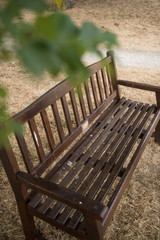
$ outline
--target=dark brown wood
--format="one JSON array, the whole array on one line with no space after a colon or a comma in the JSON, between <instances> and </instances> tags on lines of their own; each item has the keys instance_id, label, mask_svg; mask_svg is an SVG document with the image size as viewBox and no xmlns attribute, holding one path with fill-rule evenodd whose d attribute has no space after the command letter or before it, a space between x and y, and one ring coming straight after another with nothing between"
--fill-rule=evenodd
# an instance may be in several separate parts
<instances>
[{"instance_id":1,"label":"dark brown wood","mask_svg":"<svg viewBox=\"0 0 160 240\"><path fill-rule=\"evenodd\" d=\"M85 130L88 125L92 123L99 114L110 104L117 95L116 96L116 92L114 92L107 100L92 113L85 122L84 122L72 133L71 137L68 138L64 140L63 144L59 145L51 155L47 157L45 162L37 167L37 169L32 173L35 174L41 175L47 167L49 167L52 162L58 157L60 153L64 151L81 133Z\"/></svg>"},{"instance_id":2,"label":"dark brown wood","mask_svg":"<svg viewBox=\"0 0 160 240\"><path fill-rule=\"evenodd\" d=\"M53 137L53 133L52 133L49 121L46 110L44 108L41 112L41 116L43 123L46 133L48 141L51 151L53 151L56 147L55 142Z\"/></svg>"},{"instance_id":3,"label":"dark brown wood","mask_svg":"<svg viewBox=\"0 0 160 240\"><path fill-rule=\"evenodd\" d=\"M98 221L93 221L93 220L89 218L85 218L85 221L87 229L87 240L103 240L103 232L102 223Z\"/></svg>"},{"instance_id":4,"label":"dark brown wood","mask_svg":"<svg viewBox=\"0 0 160 240\"><path fill-rule=\"evenodd\" d=\"M15 157L8 140L6 140L8 143L7 142L8 150L4 144L3 149L0 149L0 154L1 160L5 170L11 186L15 195L19 212L23 229L23 230L26 240L32 240L36 234L36 231L33 216L28 213L26 206L26 200L28 196L27 192L26 194L26 189L22 188L23 187L19 184L17 182L15 179L16 178L16 174L19 172L19 168Z\"/></svg>"},{"instance_id":5,"label":"dark brown wood","mask_svg":"<svg viewBox=\"0 0 160 240\"><path fill-rule=\"evenodd\" d=\"M17 134L16 137L17 141L19 145L20 150L22 154L26 168L28 172L28 173L32 173L34 169L30 156L30 154L27 147L25 140L23 137Z\"/></svg>"},{"instance_id":6,"label":"dark brown wood","mask_svg":"<svg viewBox=\"0 0 160 240\"><path fill-rule=\"evenodd\" d=\"M113 166L113 162L111 161L115 161L113 157L112 158L105 166L105 163L110 156L111 156L111 152L118 151L114 155L118 157L118 153L120 153L122 147L126 147L122 144L120 145L118 149L119 150L116 150L116 148L120 142L122 137L126 134L126 132L135 119L139 113L142 107L142 105L140 105L134 113L133 111L133 115L131 115L127 122L127 123L121 130L114 140L108 150L107 145L106 148L105 154L102 157L97 165L93 171L94 173L94 177L95 179L97 174L98 175L100 170L104 169L96 180L93 186L91 187L89 193L88 191L88 196L89 198L93 198L99 189L105 178L112 168ZM82 185L79 190L80 192L83 188L85 190L89 183L88 182L89 178L91 178L91 175L89 175L89 176ZM80 218L81 218L81 213L80 215L79 213L75 215L76 219L73 222L77 224ZM107 139L109 145L110 141L109 142L111 133ZM118 132L119 129L119 122L116 127ZM141 119L140 117L139 122ZM125 138L128 139L128 138L129 137ZM104 143L107 144L107 142ZM131 132L130 135L132 134Z\"/></svg>"},{"instance_id":7,"label":"dark brown wood","mask_svg":"<svg viewBox=\"0 0 160 240\"><path fill-rule=\"evenodd\" d=\"M35 237L34 236L34 240L48 240L45 238L44 237L41 233L37 233Z\"/></svg>"},{"instance_id":8,"label":"dark brown wood","mask_svg":"<svg viewBox=\"0 0 160 240\"><path fill-rule=\"evenodd\" d=\"M76 122L77 126L80 126L80 119L78 110L76 101L74 91L73 89L69 92L71 100L73 109Z\"/></svg>"},{"instance_id":9,"label":"dark brown wood","mask_svg":"<svg viewBox=\"0 0 160 240\"><path fill-rule=\"evenodd\" d=\"M95 78L92 76L90 80L91 80L91 84L94 98L96 108L97 107L99 106L99 102L96 88L95 82Z\"/></svg>"},{"instance_id":10,"label":"dark brown wood","mask_svg":"<svg viewBox=\"0 0 160 240\"><path fill-rule=\"evenodd\" d=\"M76 191L76 190L81 183L82 183L84 176L88 176L87 175L95 164L100 155L101 155L107 146L112 140L115 136L118 130L119 130L122 123L122 121L119 121L116 125L115 123L114 129L107 137L104 141L104 145L103 143L92 156L92 161L88 161L84 168L78 173L78 178L75 179L69 187L70 190ZM83 194L87 191L88 187L92 184L94 179L98 173L101 169L104 164L104 161L99 161L96 165L94 169L85 180L79 189L78 188L78 193ZM57 219L58 222L63 221L61 222L66 222L69 216L70 216L72 212L73 211L68 208L66 208L62 215ZM133 109L132 108L123 116L126 117ZM134 108L134 103L133 106Z\"/></svg>"},{"instance_id":11,"label":"dark brown wood","mask_svg":"<svg viewBox=\"0 0 160 240\"><path fill-rule=\"evenodd\" d=\"M68 185L69 183L73 178L76 174L86 162L91 154L92 150L97 148L97 143L99 146L99 144L107 134L124 111L129 103L126 103L116 116L114 120L109 124L97 138L96 137L98 133L98 129L95 129L95 135L93 131L92 133L92 137L90 139L95 142L93 142L93 143L90 147L85 153L74 166L66 176L60 184L64 186ZM65 165L62 166L60 175L58 174L51 178L52 181L57 181L61 178L62 178L70 166L71 164L68 167L68 162L72 163L72 165L84 150L85 152L85 148L87 148L87 143L86 140L82 146L78 148L78 153L76 152L69 158ZM78 179L72 182L72 184L68 188L74 191L75 191L78 186L82 181L84 177L95 162L103 150L104 146L103 144L101 151L99 150L97 154L94 154L94 159L92 155L92 160L91 164L86 163L85 169L82 170L78 175ZM57 204L56 211L55 209L52 213L52 218L54 214L57 215L60 210L61 210L63 206L61 204ZM104 119L104 123L107 123L107 119L108 118ZM88 165L92 165L88 167L87 168ZM96 138L96 141L93 140ZM64 218L64 213L63 216Z\"/></svg>"},{"instance_id":12,"label":"dark brown wood","mask_svg":"<svg viewBox=\"0 0 160 240\"><path fill-rule=\"evenodd\" d=\"M109 71L113 87L113 89L117 91L117 97L120 98L120 95L117 82L118 79L116 66L114 52L111 50L107 52L107 57L111 57L112 61L109 65Z\"/></svg>"},{"instance_id":13,"label":"dark brown wood","mask_svg":"<svg viewBox=\"0 0 160 240\"><path fill-rule=\"evenodd\" d=\"M25 237L28 240L38 240L45 239L35 231L34 215L35 216L57 227L78 238L88 240L102 240L106 229L136 166L150 138L155 130L155 140L160 143L160 87L126 81L118 80L113 52L108 52L106 58L88 67L90 73L88 81L80 86L71 86L66 80L54 87L28 107L12 118L23 123L29 122L29 129L33 139L37 153L37 157L39 164L35 165L32 159L31 144L24 136L15 135L17 140L22 162L16 159L14 151L7 140L9 148L3 146L0 150L0 157L10 183L15 195L22 224ZM122 98L120 99L118 84L131 87L155 92L157 101L157 105L144 104ZM52 116L56 123L56 134L52 130L52 118L49 118L48 107L52 107L53 112ZM41 118L40 119L43 130L39 133L38 121L35 120L38 114ZM21 171L21 163L26 167L25 173ZM80 94L76 99L75 95L77 87ZM76 124L72 124L73 117L73 113ZM57 133L58 139L54 139Z\"/></svg>"},{"instance_id":14,"label":"dark brown wood","mask_svg":"<svg viewBox=\"0 0 160 240\"><path fill-rule=\"evenodd\" d=\"M34 142L36 147L37 153L41 162L45 161L45 155L42 144L39 134L34 118L33 118L28 121L29 125L32 135Z\"/></svg>"},{"instance_id":15,"label":"dark brown wood","mask_svg":"<svg viewBox=\"0 0 160 240\"><path fill-rule=\"evenodd\" d=\"M112 82L110 69L108 65L107 64L106 69L107 75L109 87L109 95L113 93L114 89L113 88L113 83Z\"/></svg>"},{"instance_id":16,"label":"dark brown wood","mask_svg":"<svg viewBox=\"0 0 160 240\"><path fill-rule=\"evenodd\" d=\"M86 178L84 182L81 186L78 191L79 193L84 194L85 192L96 177L104 166L107 158L107 156L104 157L99 161L98 162L95 167L91 174ZM123 125L123 120L122 122L121 120L117 122L112 131L107 137L105 140L105 147L107 150L107 146L111 143L112 140L116 135L119 131ZM80 212L76 212L76 214L74 214L74 219L70 224L69 222L69 226L74 223L74 225L78 224L78 222L82 216ZM127 121L128 129L131 124L136 116L139 112L140 111L135 111ZM135 105L134 103L131 108L127 111L123 117L124 118L125 118L130 114L133 109ZM111 147L113 148L111 149L110 147L110 151L113 151L118 143L119 143L118 138L117 136L117 141L114 140L114 142ZM91 168L94 164L94 163L98 156L96 155L98 154L94 154L94 155L92 158L92 162L89 163L92 163ZM104 147L102 144L101 151L104 151ZM85 169L89 170L86 165ZM82 170L82 175L83 173L86 170ZM141 106L137 109L137 110L141 108ZM127 129L125 127L125 133ZM121 133L119 133L119 136L121 136ZM76 184L77 186L77 182L76 180ZM98 151L99 152L100 148ZM108 156L109 158L109 153ZM79 177L78 180L80 179Z\"/></svg>"},{"instance_id":17,"label":"dark brown wood","mask_svg":"<svg viewBox=\"0 0 160 240\"><path fill-rule=\"evenodd\" d=\"M84 121L85 120L87 119L87 114L85 105L82 91L81 85L80 84L77 88L78 92L78 95L80 103L82 113Z\"/></svg>"},{"instance_id":18,"label":"dark brown wood","mask_svg":"<svg viewBox=\"0 0 160 240\"><path fill-rule=\"evenodd\" d=\"M62 162L58 167L61 171L63 170L63 173L67 170L69 166L66 162L66 160L69 160L70 162L74 161L75 162L80 156L87 147L97 138L98 132L106 126L108 120L109 121L111 119L112 115L113 114L121 107L125 100L126 99L122 99L119 103L115 105L111 108L107 109L103 115L102 116L103 118L97 120L99 121L95 123L78 142L77 145L76 143L69 153L62 159ZM47 176L50 178L52 177L52 181L56 181L59 180L59 173L58 175L58 179L56 178L56 174L53 173L58 173L53 167L53 170L51 170L51 174ZM113 126L113 122L112 124L110 128ZM105 117L105 115L106 113L107 117ZM57 166L55 166L55 167L57 170ZM65 167L65 169L64 170L63 168ZM123 110L125 110L124 108ZM53 176L54 174L54 178Z\"/></svg>"},{"instance_id":19,"label":"dark brown wood","mask_svg":"<svg viewBox=\"0 0 160 240\"><path fill-rule=\"evenodd\" d=\"M160 93L160 86L155 86L147 84L141 83L130 81L123 80L119 80L117 81L118 85L121 85L133 88L136 88L144 90L151 91L155 92Z\"/></svg>"},{"instance_id":20,"label":"dark brown wood","mask_svg":"<svg viewBox=\"0 0 160 240\"><path fill-rule=\"evenodd\" d=\"M107 210L107 207L105 207L97 202L93 201L78 194L59 185L52 183L44 181L42 178L36 178L33 176L24 172L19 172L17 175L17 179L20 183L24 184L37 192L41 193L55 199L65 203L83 212L88 216L91 216L92 218L102 220L106 214Z\"/></svg>"},{"instance_id":21,"label":"dark brown wood","mask_svg":"<svg viewBox=\"0 0 160 240\"><path fill-rule=\"evenodd\" d=\"M104 101L104 97L102 85L100 73L100 72L99 70L96 74L98 85L100 96L101 102L103 102Z\"/></svg>"},{"instance_id":22,"label":"dark brown wood","mask_svg":"<svg viewBox=\"0 0 160 240\"><path fill-rule=\"evenodd\" d=\"M80 155L85 148L87 148L88 144L90 144L94 139L100 130L105 126L107 122L107 118L104 118L102 122L92 131L92 135L89 135L87 138L87 134L85 140L83 137L82 141L84 139L84 143L81 146L81 152L79 146L78 151L77 153L75 148L71 150L73 151L71 152L69 152L71 157L66 159L68 160L67 161L65 165L63 164L61 168L59 168L59 172L62 174L54 175L54 179L52 176L52 181L58 181L65 173L70 167L73 162L73 160L75 161ZM58 213L63 207L63 205L62 204L58 204L57 208L49 214L53 219L53 215L55 219L55 217ZM77 183L81 181L81 178L83 179L84 175L84 171L81 172L81 177L79 173L78 182L76 179L76 186L78 186ZM69 180L67 182L63 180L63 186L64 186L70 181L70 177ZM117 111L117 110L118 105L116 108L113 108L113 113ZM47 211L47 203L46 205L46 209L44 205L43 208L43 210ZM74 176L75 172L76 171L73 171L74 175L70 174L71 178ZM53 170L52 173L50 177L48 176L49 180L52 175L53 175ZM70 186L70 189L75 190L75 189ZM94 163L94 161L92 161L92 166ZM68 161L71 164L69 165L68 166ZM72 156L72 152L75 153ZM72 184L74 187L74 182ZM95 127L97 124L96 122ZM78 166L77 169L79 169ZM110 128L112 127L111 125ZM62 186L62 181L61 184ZM93 127L92 129L94 129ZM123 101L122 102L123 104ZM106 113L107 115L107 112ZM51 201L52 203L52 200ZM49 205L49 202L48 203ZM64 214L63 215L64 217ZM59 222L59 219L58 220Z\"/></svg>"},{"instance_id":23,"label":"dark brown wood","mask_svg":"<svg viewBox=\"0 0 160 240\"><path fill-rule=\"evenodd\" d=\"M53 103L61 97L70 91L70 90L74 87L69 84L69 81L65 80L64 81L58 84L43 95L30 105L19 113L12 117L16 120L21 122L25 122L32 118L44 109L51 105Z\"/></svg>"},{"instance_id":24,"label":"dark brown wood","mask_svg":"<svg viewBox=\"0 0 160 240\"><path fill-rule=\"evenodd\" d=\"M128 131L125 137L117 149L112 158L113 162L114 162L118 155L122 154L121 156L112 170L112 171L107 180L103 186L103 188L100 192L96 198L99 201L103 201L103 200L109 191L109 190L117 176L125 161L132 149L138 137L144 128L146 123L147 123L149 116L153 113L154 109L155 108L150 108L150 109L145 117L138 128L137 127L138 123L140 122L142 118L139 118L138 121L135 122L134 127L131 131ZM124 146L127 144L127 147L122 153L123 148L124 149L123 145ZM105 194L103 190L103 189L105 189ZM130 139L129 142L128 140L129 139ZM132 133L134 132L134 134ZM133 134L133 137L132 135ZM130 138L131 136L131 139Z\"/></svg>"},{"instance_id":25,"label":"dark brown wood","mask_svg":"<svg viewBox=\"0 0 160 240\"><path fill-rule=\"evenodd\" d=\"M106 97L107 99L109 96L109 92L107 80L107 77L105 68L103 67L101 71L103 82L104 85L104 89Z\"/></svg>"},{"instance_id":26,"label":"dark brown wood","mask_svg":"<svg viewBox=\"0 0 160 240\"><path fill-rule=\"evenodd\" d=\"M159 111L152 121L149 127L140 143L137 148L128 165L124 174L120 180L112 196L109 201L108 206L109 206L109 210L106 216L106 218L103 222L106 228L108 226L114 212L126 188L133 173L144 150L152 134L160 116L160 111Z\"/></svg>"},{"instance_id":27,"label":"dark brown wood","mask_svg":"<svg viewBox=\"0 0 160 240\"><path fill-rule=\"evenodd\" d=\"M91 98L90 90L88 84L88 82L85 83L85 88L87 99L88 104L90 113L94 112L93 111L93 106Z\"/></svg>"},{"instance_id":28,"label":"dark brown wood","mask_svg":"<svg viewBox=\"0 0 160 240\"><path fill-rule=\"evenodd\" d=\"M67 103L65 95L64 97L63 95L61 99L64 112L66 120L69 133L70 135L73 131L73 128L71 119Z\"/></svg>"},{"instance_id":29,"label":"dark brown wood","mask_svg":"<svg viewBox=\"0 0 160 240\"><path fill-rule=\"evenodd\" d=\"M109 57L106 57L100 61L92 64L89 66L88 67L88 71L89 69L90 76L94 75L94 74L105 66L112 62L112 60L111 56L107 56Z\"/></svg>"},{"instance_id":30,"label":"dark brown wood","mask_svg":"<svg viewBox=\"0 0 160 240\"><path fill-rule=\"evenodd\" d=\"M63 142L65 138L64 133L63 126L62 128L61 118L60 118L56 102L55 101L52 105L53 112L55 119L59 135L61 142Z\"/></svg>"}]
</instances>

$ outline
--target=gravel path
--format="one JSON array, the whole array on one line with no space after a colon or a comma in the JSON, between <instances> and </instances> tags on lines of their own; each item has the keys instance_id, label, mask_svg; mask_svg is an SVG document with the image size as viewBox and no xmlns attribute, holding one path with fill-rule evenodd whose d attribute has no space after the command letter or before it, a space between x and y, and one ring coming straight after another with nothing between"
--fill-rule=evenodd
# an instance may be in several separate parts
<instances>
[{"instance_id":1,"label":"gravel path","mask_svg":"<svg viewBox=\"0 0 160 240\"><path fill-rule=\"evenodd\" d=\"M135 51L119 50L115 50L116 61L118 66L126 66L126 67L130 66L134 66L143 68L160 69L160 52L153 52ZM96 55L89 53L88 53L84 56L83 60L89 64L99 60L99 59ZM106 50L101 49L103 50L101 50L103 56L105 56Z\"/></svg>"}]
</instances>

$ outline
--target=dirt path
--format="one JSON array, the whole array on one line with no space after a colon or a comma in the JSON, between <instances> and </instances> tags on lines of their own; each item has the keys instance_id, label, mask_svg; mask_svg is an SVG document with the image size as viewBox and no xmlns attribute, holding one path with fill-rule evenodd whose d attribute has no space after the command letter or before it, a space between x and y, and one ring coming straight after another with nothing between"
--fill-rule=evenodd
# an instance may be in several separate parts
<instances>
[{"instance_id":1,"label":"dirt path","mask_svg":"<svg viewBox=\"0 0 160 240\"><path fill-rule=\"evenodd\" d=\"M120 50L116 50L115 52L117 65L119 66L128 67L138 67L152 69L160 69L160 52L152 52L136 51ZM95 55L90 53L88 53L84 56L83 61L89 64L90 64L100 59ZM106 52L106 50L105 49L101 49L102 55L105 56Z\"/></svg>"}]
</instances>

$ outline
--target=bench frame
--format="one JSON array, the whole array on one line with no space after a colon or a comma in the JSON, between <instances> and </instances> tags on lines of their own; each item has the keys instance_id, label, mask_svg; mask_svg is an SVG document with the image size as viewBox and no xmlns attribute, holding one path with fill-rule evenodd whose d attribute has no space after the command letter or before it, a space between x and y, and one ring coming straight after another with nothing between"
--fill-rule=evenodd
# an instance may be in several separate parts
<instances>
[{"instance_id":1,"label":"bench frame","mask_svg":"<svg viewBox=\"0 0 160 240\"><path fill-rule=\"evenodd\" d=\"M80 239L97 240L102 240L105 230L109 223L136 166L150 138L154 133L155 141L160 144L160 87L128 81L121 80L117 80L117 75L113 53L112 51L108 51L107 56L103 62L103 66L107 68L107 72L110 83L110 95L105 88L104 91L107 97L104 100L104 94L102 94L102 86L98 83L99 92L101 100L101 104L99 104L94 87L94 83L92 82L93 91L95 103L95 111L90 100L89 90L86 85L86 89L90 114L86 114L84 103L82 95L79 96L79 99L82 111L83 121L81 122L78 116L78 111L72 88L66 80L49 91L28 107L12 118L23 123L28 120L30 127L40 162L41 163L34 168L30 160L26 143L23 137L16 135L17 140L27 171L21 171L12 148L9 149L4 145L0 152L0 157L12 188L15 195L24 233L26 240L39 239L44 240L44 237L37 233L34 220L34 213L32 215L28 208L28 203L30 199L29 193L27 192L28 188L34 191L45 195L78 210L83 213L86 229L86 234L80 234L74 229L70 229L59 225L54 222L43 217L43 220L48 222L56 226ZM126 169L120 171L121 179L118 187L113 194L111 204L106 206L100 202L91 199L56 183L47 181L47 178L42 178L41 175L59 155L62 152L81 134L86 127L86 124L90 125L97 116L103 112L106 107L114 100L119 101L120 97L119 89L119 85L151 91L155 92L157 102L156 113L147 131L142 132L139 137L142 139L133 156L131 162ZM50 155L45 158L40 139L37 128L35 124L34 116L39 113L41 114L51 151ZM45 110L51 103L52 105L61 143L60 145L56 146L49 125ZM69 133L69 137L65 138L60 121L56 105L53 103L61 98L62 103ZM75 132L72 126L66 100L63 93L70 93L74 113L77 126ZM99 80L97 70L102 68L102 64L99 62L88 67L91 73L91 82L92 76L96 71L97 81ZM105 80L106 76L103 76L104 87L106 83ZM9 139L7 144L10 146ZM37 218L39 216L37 212Z\"/></svg>"}]
</instances>

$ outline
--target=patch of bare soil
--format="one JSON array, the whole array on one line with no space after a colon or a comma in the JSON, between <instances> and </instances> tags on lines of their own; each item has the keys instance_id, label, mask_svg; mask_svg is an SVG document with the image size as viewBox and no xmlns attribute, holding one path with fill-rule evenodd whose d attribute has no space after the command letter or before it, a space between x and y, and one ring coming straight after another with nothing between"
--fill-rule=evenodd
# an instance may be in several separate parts
<instances>
[{"instance_id":1,"label":"patch of bare soil","mask_svg":"<svg viewBox=\"0 0 160 240\"><path fill-rule=\"evenodd\" d=\"M91 0L83 1L85 0L80 0L75 2L74 8L67 11L68 13L76 23L80 25L84 21L90 21L96 24L100 28L106 30L110 30L116 33L118 36L121 48L130 49L160 51L160 14L160 1L156 0L136 0L132 1L126 0L117 0L112 1L106 0Z\"/></svg>"},{"instance_id":2,"label":"patch of bare soil","mask_svg":"<svg viewBox=\"0 0 160 240\"><path fill-rule=\"evenodd\" d=\"M143 155L128 187L115 213L110 225L105 234L105 240L160 240L160 198L159 194L160 190L160 146L154 143L153 139L151 139ZM156 0L127 1L121 0L112 1L104 0L86 0L88 1L81 0L76 1L72 9L66 11L79 26L85 20L95 22L101 29L109 29L117 33L122 48L132 50L155 51L160 53L160 1ZM0 83L6 86L9 92L8 107L10 114L15 114L33 101L64 78L64 75L54 80L47 74L43 77L41 82L39 78L35 79L32 75L27 73L23 67L19 64L18 60L15 59L7 63L0 63ZM0 239L5 240L23 240L24 238L18 212L13 194L0 161ZM160 86L160 69L152 69L133 67L118 67L118 74L120 79L123 79L143 82ZM46 224L37 221L38 227L49 240L58 239L71 240L75 239L62 231ZM121 94L133 99L146 102L155 103L155 95L149 92L140 91L122 87ZM26 15L30 20L30 15Z\"/></svg>"}]
</instances>

